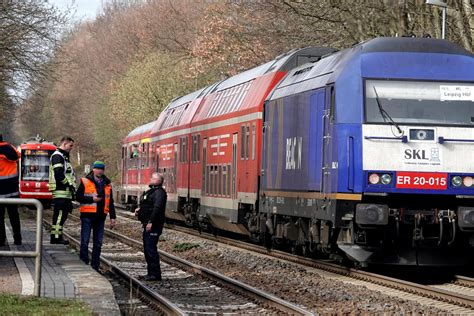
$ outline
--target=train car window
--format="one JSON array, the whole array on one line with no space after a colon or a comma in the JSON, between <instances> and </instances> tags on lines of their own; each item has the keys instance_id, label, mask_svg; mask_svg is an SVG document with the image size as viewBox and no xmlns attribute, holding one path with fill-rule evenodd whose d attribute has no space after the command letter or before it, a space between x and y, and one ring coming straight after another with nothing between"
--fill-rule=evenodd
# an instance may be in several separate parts
<instances>
[{"instance_id":1,"label":"train car window","mask_svg":"<svg viewBox=\"0 0 474 316\"><path fill-rule=\"evenodd\" d=\"M248 160L249 158L249 151L250 133L250 125L246 125L245 142L246 149L245 150L245 159Z\"/></svg>"},{"instance_id":2,"label":"train car window","mask_svg":"<svg viewBox=\"0 0 474 316\"><path fill-rule=\"evenodd\" d=\"M214 192L214 182L213 167L211 164L209 167L209 195L212 195Z\"/></svg>"},{"instance_id":3,"label":"train car window","mask_svg":"<svg viewBox=\"0 0 474 316\"><path fill-rule=\"evenodd\" d=\"M217 195L218 193L218 166L216 165L214 165L214 194Z\"/></svg>"},{"instance_id":4,"label":"train car window","mask_svg":"<svg viewBox=\"0 0 474 316\"><path fill-rule=\"evenodd\" d=\"M245 129L245 125L242 125L241 128L241 158L242 160L245 159Z\"/></svg>"},{"instance_id":5,"label":"train car window","mask_svg":"<svg viewBox=\"0 0 474 316\"><path fill-rule=\"evenodd\" d=\"M365 89L365 101L366 121L370 123L385 123L391 119L397 123L408 124L431 124L446 125L473 126L472 113L474 113L474 102L472 98L474 94L474 84L462 82L458 83L454 82L431 82L427 81L419 82L415 81L381 80L366 80Z\"/></svg>"},{"instance_id":6,"label":"train car window","mask_svg":"<svg viewBox=\"0 0 474 316\"><path fill-rule=\"evenodd\" d=\"M252 160L255 160L256 142L256 125L254 122L252 125Z\"/></svg>"},{"instance_id":7,"label":"train car window","mask_svg":"<svg viewBox=\"0 0 474 316\"><path fill-rule=\"evenodd\" d=\"M335 98L336 96L335 91L335 87L333 86L331 86L330 91L330 122L333 123L335 119Z\"/></svg>"},{"instance_id":8,"label":"train car window","mask_svg":"<svg viewBox=\"0 0 474 316\"><path fill-rule=\"evenodd\" d=\"M145 167L148 168L149 166L150 150L150 144L148 143L146 143L145 150Z\"/></svg>"},{"instance_id":9,"label":"train car window","mask_svg":"<svg viewBox=\"0 0 474 316\"><path fill-rule=\"evenodd\" d=\"M187 138L185 137L181 137L180 140L180 147L179 158L179 162L183 163L187 162Z\"/></svg>"},{"instance_id":10,"label":"train car window","mask_svg":"<svg viewBox=\"0 0 474 316\"><path fill-rule=\"evenodd\" d=\"M156 161L155 148L155 144L152 144L151 147L151 152L150 150L151 159L150 157L151 163L152 168L154 168Z\"/></svg>"},{"instance_id":11,"label":"train car window","mask_svg":"<svg viewBox=\"0 0 474 316\"><path fill-rule=\"evenodd\" d=\"M207 168L206 177L206 194L211 194L210 185L210 167L208 164Z\"/></svg>"},{"instance_id":12,"label":"train car window","mask_svg":"<svg viewBox=\"0 0 474 316\"><path fill-rule=\"evenodd\" d=\"M199 162L200 160L200 134L198 134L197 137L197 143L196 158L196 162Z\"/></svg>"},{"instance_id":13,"label":"train car window","mask_svg":"<svg viewBox=\"0 0 474 316\"><path fill-rule=\"evenodd\" d=\"M230 197L231 183L231 166L229 163L227 166L227 188L226 195Z\"/></svg>"},{"instance_id":14,"label":"train car window","mask_svg":"<svg viewBox=\"0 0 474 316\"><path fill-rule=\"evenodd\" d=\"M225 196L227 195L227 167L228 166L224 165L222 167L222 195Z\"/></svg>"},{"instance_id":15,"label":"train car window","mask_svg":"<svg viewBox=\"0 0 474 316\"><path fill-rule=\"evenodd\" d=\"M196 153L195 155L196 146L195 141L196 143L196 139L195 135L192 135L191 138L191 163L194 163L195 161L195 157Z\"/></svg>"},{"instance_id":16,"label":"train car window","mask_svg":"<svg viewBox=\"0 0 474 316\"><path fill-rule=\"evenodd\" d=\"M222 193L222 178L221 180L222 172L222 166L220 165L216 167L219 168L216 170L217 182L217 195L221 195Z\"/></svg>"}]
</instances>

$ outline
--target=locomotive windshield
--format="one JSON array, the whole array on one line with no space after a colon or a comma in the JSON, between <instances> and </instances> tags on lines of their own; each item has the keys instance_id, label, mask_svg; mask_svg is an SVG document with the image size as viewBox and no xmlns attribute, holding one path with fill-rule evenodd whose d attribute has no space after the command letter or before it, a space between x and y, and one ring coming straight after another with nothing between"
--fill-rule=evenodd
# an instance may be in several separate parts
<instances>
[{"instance_id":1,"label":"locomotive windshield","mask_svg":"<svg viewBox=\"0 0 474 316\"><path fill-rule=\"evenodd\" d=\"M49 169L50 157L54 151L44 150L31 150L27 149L27 150L22 151L21 159L21 179L24 181L48 181L49 177Z\"/></svg>"},{"instance_id":2,"label":"locomotive windshield","mask_svg":"<svg viewBox=\"0 0 474 316\"><path fill-rule=\"evenodd\" d=\"M365 92L366 96L366 121L370 123L389 123L380 109L380 103L383 109L393 121L399 124L425 124L458 125L466 125L470 126L474 125L474 84L470 83L436 82L427 82L375 80L366 80Z\"/></svg>"}]
</instances>

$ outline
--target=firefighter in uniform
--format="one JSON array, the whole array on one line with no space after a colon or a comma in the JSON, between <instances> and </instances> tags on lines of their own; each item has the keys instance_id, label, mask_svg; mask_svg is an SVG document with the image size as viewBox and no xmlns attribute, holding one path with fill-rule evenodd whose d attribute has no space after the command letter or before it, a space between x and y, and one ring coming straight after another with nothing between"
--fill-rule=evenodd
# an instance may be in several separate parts
<instances>
[{"instance_id":1,"label":"firefighter in uniform","mask_svg":"<svg viewBox=\"0 0 474 316\"><path fill-rule=\"evenodd\" d=\"M68 241L63 239L63 227L69 213L72 212L72 203L75 193L76 181L74 171L70 161L69 155L74 145L74 140L69 137L63 137L60 142L60 145L52 155L50 160L49 183L49 190L52 191L53 199L53 209L54 209L51 233L51 244L68 244Z\"/></svg>"},{"instance_id":2,"label":"firefighter in uniform","mask_svg":"<svg viewBox=\"0 0 474 316\"><path fill-rule=\"evenodd\" d=\"M104 232L105 221L108 213L110 216L110 227L113 228L116 223L116 217L113 198L111 181L104 175L105 164L101 161L95 161L93 165L93 169L86 177L82 178L76 194L77 200L80 204L81 222L81 236L80 259L87 264L89 263L88 248L91 230L93 231L93 246L91 262L92 268L98 271L100 264L100 255Z\"/></svg>"},{"instance_id":3,"label":"firefighter in uniform","mask_svg":"<svg viewBox=\"0 0 474 316\"><path fill-rule=\"evenodd\" d=\"M11 198L18 197L19 193L19 188L17 162L20 157L20 155L13 145L3 141L3 137L0 133L0 198ZM0 246L5 246L6 238L4 218L5 214L5 209L6 207L9 217L13 232L14 244L21 245L22 240L21 233L20 222L17 205L0 205Z\"/></svg>"}]
</instances>

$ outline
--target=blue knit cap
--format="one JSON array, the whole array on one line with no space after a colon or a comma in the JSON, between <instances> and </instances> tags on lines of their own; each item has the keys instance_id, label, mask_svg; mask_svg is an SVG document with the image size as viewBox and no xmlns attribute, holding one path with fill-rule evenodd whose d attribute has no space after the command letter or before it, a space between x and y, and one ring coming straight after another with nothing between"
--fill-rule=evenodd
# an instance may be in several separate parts
<instances>
[{"instance_id":1,"label":"blue knit cap","mask_svg":"<svg viewBox=\"0 0 474 316\"><path fill-rule=\"evenodd\" d=\"M95 161L93 164L93 168L96 169L105 169L105 163L102 161Z\"/></svg>"}]
</instances>

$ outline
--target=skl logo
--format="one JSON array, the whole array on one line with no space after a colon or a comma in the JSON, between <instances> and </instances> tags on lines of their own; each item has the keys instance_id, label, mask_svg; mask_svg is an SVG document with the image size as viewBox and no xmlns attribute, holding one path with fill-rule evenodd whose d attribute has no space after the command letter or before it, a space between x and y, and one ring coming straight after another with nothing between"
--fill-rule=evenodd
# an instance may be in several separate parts
<instances>
[{"instance_id":1,"label":"skl logo","mask_svg":"<svg viewBox=\"0 0 474 316\"><path fill-rule=\"evenodd\" d=\"M301 169L302 147L302 137L294 137L290 138L286 138L286 164L285 168L286 170L290 170Z\"/></svg>"},{"instance_id":2,"label":"skl logo","mask_svg":"<svg viewBox=\"0 0 474 316\"><path fill-rule=\"evenodd\" d=\"M429 159L426 154L426 152L425 150L413 149L406 149L405 152L405 159L422 160L429 160Z\"/></svg>"}]
</instances>

